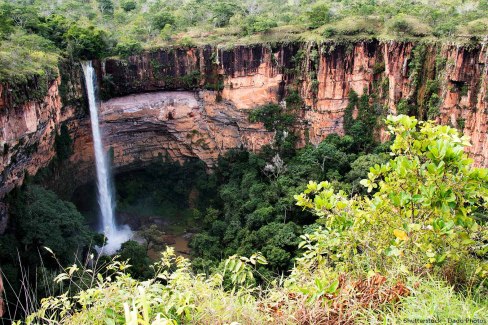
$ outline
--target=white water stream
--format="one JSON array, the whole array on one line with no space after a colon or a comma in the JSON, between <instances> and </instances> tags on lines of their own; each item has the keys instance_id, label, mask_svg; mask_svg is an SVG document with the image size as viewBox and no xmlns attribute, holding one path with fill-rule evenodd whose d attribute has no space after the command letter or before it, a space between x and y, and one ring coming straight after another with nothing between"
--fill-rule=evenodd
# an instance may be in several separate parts
<instances>
[{"instance_id":1,"label":"white water stream","mask_svg":"<svg viewBox=\"0 0 488 325\"><path fill-rule=\"evenodd\" d=\"M105 246L101 248L102 253L109 254L113 254L120 248L121 244L131 238L131 229L127 226L117 227L114 216L115 204L113 196L112 189L110 182L110 169L108 163L107 154L104 150L102 138L99 125L98 106L96 98L95 88L96 74L91 62L92 61L82 62L87 92L89 103L90 115L95 154L98 194L98 201L100 209L101 225L101 230L107 238L107 242Z\"/></svg>"}]
</instances>

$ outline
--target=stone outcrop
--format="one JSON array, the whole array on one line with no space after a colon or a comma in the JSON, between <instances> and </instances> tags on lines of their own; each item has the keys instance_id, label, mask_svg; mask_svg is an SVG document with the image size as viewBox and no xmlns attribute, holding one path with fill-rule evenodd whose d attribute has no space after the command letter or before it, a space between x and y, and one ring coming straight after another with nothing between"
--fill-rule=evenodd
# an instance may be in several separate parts
<instances>
[{"instance_id":1,"label":"stone outcrop","mask_svg":"<svg viewBox=\"0 0 488 325\"><path fill-rule=\"evenodd\" d=\"M344 44L323 44L303 43L272 46L239 46L232 49L217 49L210 47L183 49L163 49L130 57L126 60L110 59L96 63L100 92L104 102L101 109L102 129L105 133L107 150L112 147L115 168L120 169L137 167L159 156L182 160L188 157L198 157L212 167L219 155L231 148L242 147L255 151L273 140L273 134L265 130L261 124L251 124L248 120L248 111L263 104L281 102L291 91L297 91L304 100L303 107L298 110L299 122L296 127L301 137L300 146L308 143L317 144L329 133L343 133L343 118L350 91L375 95L370 97L378 116L397 112L400 103L417 108L414 114L421 118L434 114L440 122L457 127L472 138L473 146L468 149L478 166L488 166L487 121L487 49L481 44L469 48L450 45L418 45L410 43L372 41ZM70 175L75 183L85 181L93 175L93 152L90 126L79 65L62 65L60 78L50 81L46 96L14 104L8 97L14 86L2 85L0 101L0 141L2 156L0 186L0 197L21 183L27 172L30 176L49 164L56 155L55 134L63 123L68 126L73 142L73 155L58 165L71 166ZM377 137L386 138L380 129ZM54 173L53 179L64 177Z\"/></svg>"},{"instance_id":2,"label":"stone outcrop","mask_svg":"<svg viewBox=\"0 0 488 325\"><path fill-rule=\"evenodd\" d=\"M101 104L99 119L106 147L111 148L114 168L118 170L140 166L159 158L168 158L181 161L188 157L197 157L211 167L219 156L230 149L244 147L257 151L262 145L272 142L273 133L262 130L261 124L253 124L248 122L247 114L227 101L216 101L214 93L207 91L192 92L186 91L166 91L131 95L114 98ZM91 133L86 132L77 136L75 142L75 153L71 158L74 163L78 163L79 168L87 168L80 173L88 176L93 170L93 154ZM90 130L88 125L82 129Z\"/></svg>"},{"instance_id":3,"label":"stone outcrop","mask_svg":"<svg viewBox=\"0 0 488 325\"><path fill-rule=\"evenodd\" d=\"M62 122L76 117L76 110L71 106L63 106L59 92L60 81L59 77L50 83L47 94L42 101L30 101L18 106L0 106L0 143L1 147L0 182L0 197L22 182L26 174L33 175L41 168L47 166L55 156L54 141L56 132ZM2 223L0 210L0 229Z\"/></svg>"}]
</instances>

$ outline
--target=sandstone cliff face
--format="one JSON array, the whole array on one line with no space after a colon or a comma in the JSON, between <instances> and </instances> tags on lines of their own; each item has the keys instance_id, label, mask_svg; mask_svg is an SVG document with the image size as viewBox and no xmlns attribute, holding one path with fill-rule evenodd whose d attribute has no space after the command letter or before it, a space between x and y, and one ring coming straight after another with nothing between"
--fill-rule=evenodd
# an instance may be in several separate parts
<instances>
[{"instance_id":1,"label":"sandstone cliff face","mask_svg":"<svg viewBox=\"0 0 488 325\"><path fill-rule=\"evenodd\" d=\"M478 165L488 167L488 137L487 132L488 128L487 119L488 109L487 105L488 101L488 73L487 68L488 60L486 47L484 47L479 51L469 51L463 48L450 47L444 51L448 63L448 67L446 71L446 83L442 95L443 103L440 116L438 120L444 124L452 124L463 130L464 134L470 136L472 145L468 151Z\"/></svg>"},{"instance_id":2,"label":"sandstone cliff face","mask_svg":"<svg viewBox=\"0 0 488 325\"><path fill-rule=\"evenodd\" d=\"M55 155L54 144L55 131L63 121L74 117L75 113L72 107L62 105L59 89L60 79L55 79L51 84L43 101L29 101L17 107L0 106L0 141L2 153L0 168L0 197L17 185L21 184L26 174L33 175L42 167L47 165Z\"/></svg>"},{"instance_id":3,"label":"sandstone cliff face","mask_svg":"<svg viewBox=\"0 0 488 325\"><path fill-rule=\"evenodd\" d=\"M187 157L197 157L211 167L219 156L229 149L243 147L258 150L263 145L272 141L273 133L262 130L261 125L249 123L246 114L228 102L216 102L214 93L207 91L192 92L186 91L169 91L137 94L114 98L102 103L100 110L100 123L106 147L112 149L114 169L119 170L140 166L159 158L183 161ZM93 154L91 132L78 133L75 142L75 153L72 158L73 163L78 163L82 175L90 175L93 171ZM82 129L90 131L89 125L84 125Z\"/></svg>"},{"instance_id":4,"label":"sandstone cliff face","mask_svg":"<svg viewBox=\"0 0 488 325\"><path fill-rule=\"evenodd\" d=\"M242 147L255 151L273 140L273 134L265 131L262 125L248 123L248 110L264 104L283 100L290 91L298 91L304 101L297 130L301 135L300 146L308 143L317 144L329 133L343 133L343 117L350 91L373 94L378 116L396 112L401 103L420 108L414 113L425 119L434 105L438 121L460 128L472 138L473 146L467 149L478 165L488 166L488 154L486 112L487 92L486 48L481 45L469 49L446 45L428 46L394 42L381 43L372 41L353 44L293 44L270 47L259 46L247 47L240 46L230 50L207 47L190 49L162 50L131 57L126 60L110 59L96 63L101 95L105 100L101 109L101 127L106 136L106 147L113 149L114 164L117 169L137 167L159 156L181 160L196 156L212 166L220 154L231 148ZM0 142L3 146L0 185L0 197L22 182L25 172L32 174L49 163L55 155L54 132L63 122L68 124L73 141L74 153L66 164L71 166L73 182L82 182L93 176L93 152L90 126L84 103L84 94L80 68L76 66L61 69L62 77L52 81L44 100L32 100L16 105L9 104L7 89L2 89L0 100ZM378 137L384 139L386 135L379 130Z\"/></svg>"}]
</instances>

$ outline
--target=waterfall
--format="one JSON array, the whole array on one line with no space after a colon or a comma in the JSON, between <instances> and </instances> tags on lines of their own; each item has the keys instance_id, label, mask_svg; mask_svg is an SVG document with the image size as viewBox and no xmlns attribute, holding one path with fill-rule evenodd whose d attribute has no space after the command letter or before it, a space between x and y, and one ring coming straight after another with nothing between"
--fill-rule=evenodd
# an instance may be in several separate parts
<instances>
[{"instance_id":1,"label":"waterfall","mask_svg":"<svg viewBox=\"0 0 488 325\"><path fill-rule=\"evenodd\" d=\"M102 138L99 125L98 106L96 98L95 88L96 74L91 62L92 61L82 62L89 104L91 124L94 145L96 168L98 195L98 201L100 209L100 214L102 231L107 238L107 243L102 249L103 253L111 254L121 247L119 245L131 238L131 232L128 226L124 226L119 229L116 224L114 217L115 204L110 181L110 169L108 163L107 154L104 150Z\"/></svg>"}]
</instances>

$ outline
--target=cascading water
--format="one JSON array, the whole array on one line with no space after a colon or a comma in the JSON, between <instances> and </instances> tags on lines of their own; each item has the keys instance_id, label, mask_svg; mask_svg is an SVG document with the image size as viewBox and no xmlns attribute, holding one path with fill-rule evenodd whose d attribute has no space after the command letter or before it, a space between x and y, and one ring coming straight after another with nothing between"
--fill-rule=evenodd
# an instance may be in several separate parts
<instances>
[{"instance_id":1,"label":"cascading water","mask_svg":"<svg viewBox=\"0 0 488 325\"><path fill-rule=\"evenodd\" d=\"M121 247L119 245L131 238L131 231L129 227L125 226L117 228L114 217L114 209L115 205L112 193L112 188L110 182L110 170L107 161L107 155L104 150L99 124L98 111L98 106L96 98L95 89L96 74L90 60L82 63L89 103L90 115L95 155L97 180L98 194L98 200L100 208L100 212L102 231L107 238L107 243L102 249L102 253L111 254Z\"/></svg>"}]
</instances>

